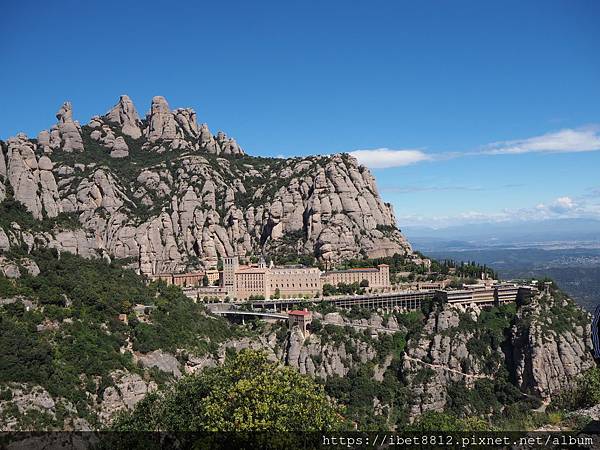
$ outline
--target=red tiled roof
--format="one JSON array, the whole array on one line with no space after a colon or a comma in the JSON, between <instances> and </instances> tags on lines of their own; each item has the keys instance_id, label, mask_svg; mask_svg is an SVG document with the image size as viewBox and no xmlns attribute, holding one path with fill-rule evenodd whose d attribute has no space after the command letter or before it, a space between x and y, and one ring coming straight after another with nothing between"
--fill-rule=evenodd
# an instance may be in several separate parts
<instances>
[{"instance_id":1,"label":"red tiled roof","mask_svg":"<svg viewBox=\"0 0 600 450\"><path fill-rule=\"evenodd\" d=\"M299 315L306 316L311 314L311 312L310 311L298 310L293 310L288 312L288 315Z\"/></svg>"}]
</instances>

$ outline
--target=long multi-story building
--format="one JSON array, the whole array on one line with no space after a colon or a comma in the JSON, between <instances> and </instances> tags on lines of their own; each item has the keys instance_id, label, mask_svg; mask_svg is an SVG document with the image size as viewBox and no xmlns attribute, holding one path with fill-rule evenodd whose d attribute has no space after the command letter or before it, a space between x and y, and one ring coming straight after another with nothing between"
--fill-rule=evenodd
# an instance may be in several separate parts
<instances>
[{"instance_id":1,"label":"long multi-story building","mask_svg":"<svg viewBox=\"0 0 600 450\"><path fill-rule=\"evenodd\" d=\"M197 286L201 285L205 272L199 271L200 272L180 273L163 273L151 276L151 280L160 280L164 281L168 285L174 285L182 287L188 287Z\"/></svg>"},{"instance_id":2,"label":"long multi-story building","mask_svg":"<svg viewBox=\"0 0 600 450\"><path fill-rule=\"evenodd\" d=\"M285 297L302 296L308 296L313 297L321 293L322 286L320 277L321 271L317 268L298 266L267 267L262 257L258 266L240 266L237 257L224 258L223 273L223 286L227 291L227 295L238 300L244 300L253 297L262 297L267 299L273 296Z\"/></svg>"},{"instance_id":3,"label":"long multi-story building","mask_svg":"<svg viewBox=\"0 0 600 450\"><path fill-rule=\"evenodd\" d=\"M374 268L359 268L344 270L338 270L325 272L323 276L323 283L332 284L330 285L336 286L340 283L351 284L357 282L359 283L365 280L368 282L368 286L372 288L386 288L390 287L390 283L389 266L385 264L381 264Z\"/></svg>"},{"instance_id":4,"label":"long multi-story building","mask_svg":"<svg viewBox=\"0 0 600 450\"><path fill-rule=\"evenodd\" d=\"M300 295L308 295L313 297L322 291L321 272L318 268L298 266L284 266L282 267L270 267L268 276L271 294L270 295L278 294L280 296L290 297Z\"/></svg>"},{"instance_id":5,"label":"long multi-story building","mask_svg":"<svg viewBox=\"0 0 600 450\"><path fill-rule=\"evenodd\" d=\"M530 292L523 290L519 285L508 283L479 283L477 284L465 284L462 289L453 289L437 290L435 294L445 302L455 304L468 304L491 305L516 302L519 298L530 294Z\"/></svg>"}]
</instances>

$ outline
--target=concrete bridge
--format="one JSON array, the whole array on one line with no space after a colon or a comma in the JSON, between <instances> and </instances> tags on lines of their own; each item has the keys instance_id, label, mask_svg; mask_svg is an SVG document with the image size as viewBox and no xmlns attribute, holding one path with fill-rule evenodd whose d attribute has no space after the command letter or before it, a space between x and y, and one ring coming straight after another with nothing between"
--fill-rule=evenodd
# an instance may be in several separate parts
<instances>
[{"instance_id":1,"label":"concrete bridge","mask_svg":"<svg viewBox=\"0 0 600 450\"><path fill-rule=\"evenodd\" d=\"M279 320L288 320L288 314L282 314L263 312L247 311L235 309L231 309L229 310L213 310L212 313L216 315L223 316L242 316L240 317L250 316L263 318L267 318Z\"/></svg>"},{"instance_id":2,"label":"concrete bridge","mask_svg":"<svg viewBox=\"0 0 600 450\"><path fill-rule=\"evenodd\" d=\"M235 305L231 304L226 304L216 303L207 305L207 308L215 315L223 317L229 316L232 317L241 317L244 324L244 317L254 317L277 320L288 320L288 314L281 314L274 312L270 312L248 311L237 309ZM323 325L329 324L343 327L348 326L360 330L369 330L376 333L394 334L397 330L380 327L373 327L369 325L356 324L352 323L341 323L324 320Z\"/></svg>"}]
</instances>

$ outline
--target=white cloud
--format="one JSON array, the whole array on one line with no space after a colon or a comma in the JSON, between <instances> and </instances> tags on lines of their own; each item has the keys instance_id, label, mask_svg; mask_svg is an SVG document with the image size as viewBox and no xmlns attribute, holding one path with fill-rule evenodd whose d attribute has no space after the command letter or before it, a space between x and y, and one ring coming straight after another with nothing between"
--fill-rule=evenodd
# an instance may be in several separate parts
<instances>
[{"instance_id":1,"label":"white cloud","mask_svg":"<svg viewBox=\"0 0 600 450\"><path fill-rule=\"evenodd\" d=\"M569 197L565 196L566 197L559 197L548 207L553 211L557 213L564 213L573 210L577 208L577 204Z\"/></svg>"},{"instance_id":2,"label":"white cloud","mask_svg":"<svg viewBox=\"0 0 600 450\"><path fill-rule=\"evenodd\" d=\"M398 219L399 226L417 226L444 227L456 225L490 223L534 221L550 219L579 218L587 218L600 219L600 203L587 201L582 198L576 200L567 196L562 196L548 203L540 203L533 207L514 209L504 209L500 211L492 212L467 211L451 215L436 216L408 215L399 214ZM396 206L396 210L401 209Z\"/></svg>"},{"instance_id":3,"label":"white cloud","mask_svg":"<svg viewBox=\"0 0 600 450\"><path fill-rule=\"evenodd\" d=\"M359 163L365 165L370 168L382 168L401 167L433 159L428 155L420 150L407 149L403 150L395 150L387 148L372 149L356 150L349 153L358 159Z\"/></svg>"},{"instance_id":4,"label":"white cloud","mask_svg":"<svg viewBox=\"0 0 600 450\"><path fill-rule=\"evenodd\" d=\"M486 145L483 150L479 154L497 155L502 154L544 153L565 153L595 151L600 150L600 136L598 127L587 127L589 128L569 129L564 129L559 131L525 139L504 141L497 142Z\"/></svg>"},{"instance_id":5,"label":"white cloud","mask_svg":"<svg viewBox=\"0 0 600 450\"><path fill-rule=\"evenodd\" d=\"M396 150L387 148L365 149L354 150L349 153L358 159L360 163L372 168L385 168L400 167L414 164L425 161L440 161L469 156L502 155L515 155L529 153L567 153L600 151L600 126L589 126L580 128L566 129L524 139L501 141L484 145L479 151L461 151L429 154L419 149L404 149Z\"/></svg>"}]
</instances>

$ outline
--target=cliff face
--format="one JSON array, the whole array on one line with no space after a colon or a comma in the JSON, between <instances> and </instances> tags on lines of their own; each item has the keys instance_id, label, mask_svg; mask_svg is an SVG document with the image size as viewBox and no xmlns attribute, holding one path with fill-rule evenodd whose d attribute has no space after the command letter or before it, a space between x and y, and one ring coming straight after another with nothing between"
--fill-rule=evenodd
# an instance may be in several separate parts
<instances>
[{"instance_id":1,"label":"cliff face","mask_svg":"<svg viewBox=\"0 0 600 450\"><path fill-rule=\"evenodd\" d=\"M562 390L572 387L573 380L584 371L596 365L592 357L591 322L589 315L560 293L555 293L550 297L543 297L536 299L530 304L522 307L518 312L518 319L510 332L510 347L512 351L512 367L514 379L518 387L544 399L551 400Z\"/></svg>"},{"instance_id":2,"label":"cliff face","mask_svg":"<svg viewBox=\"0 0 600 450\"><path fill-rule=\"evenodd\" d=\"M192 109L171 110L163 97L155 97L145 119L140 119L135 107L126 95L106 115L93 117L89 124L81 126L72 118L71 104L65 103L57 114L58 122L51 130L41 132L36 141L20 134L4 143L0 166L0 201L9 192L39 220L58 218L68 215L76 218L82 227L53 227L26 237L9 225L0 229L0 240L4 246L25 243L45 245L87 256L103 253L120 258L133 258L144 273L179 270L202 263L209 264L226 255L247 255L263 251L312 254L322 260L335 261L365 253L372 257L412 253L410 246L397 229L392 207L381 200L372 174L349 155L324 156L284 159L248 157L235 140L220 132L213 136L206 124L199 125Z\"/></svg>"},{"instance_id":3,"label":"cliff face","mask_svg":"<svg viewBox=\"0 0 600 450\"><path fill-rule=\"evenodd\" d=\"M524 394L547 403L562 391L572 387L580 374L595 365L593 358L589 315L557 291L550 296L542 296L533 300L531 304L519 306L516 311L512 305L489 311L473 307L464 308L449 306L432 310L421 333L412 337L408 342L402 363L403 376L415 394L410 413L414 416L430 410L443 411L451 400L449 386L459 384L468 388L477 388L477 383L482 381L510 383Z\"/></svg>"}]
</instances>

